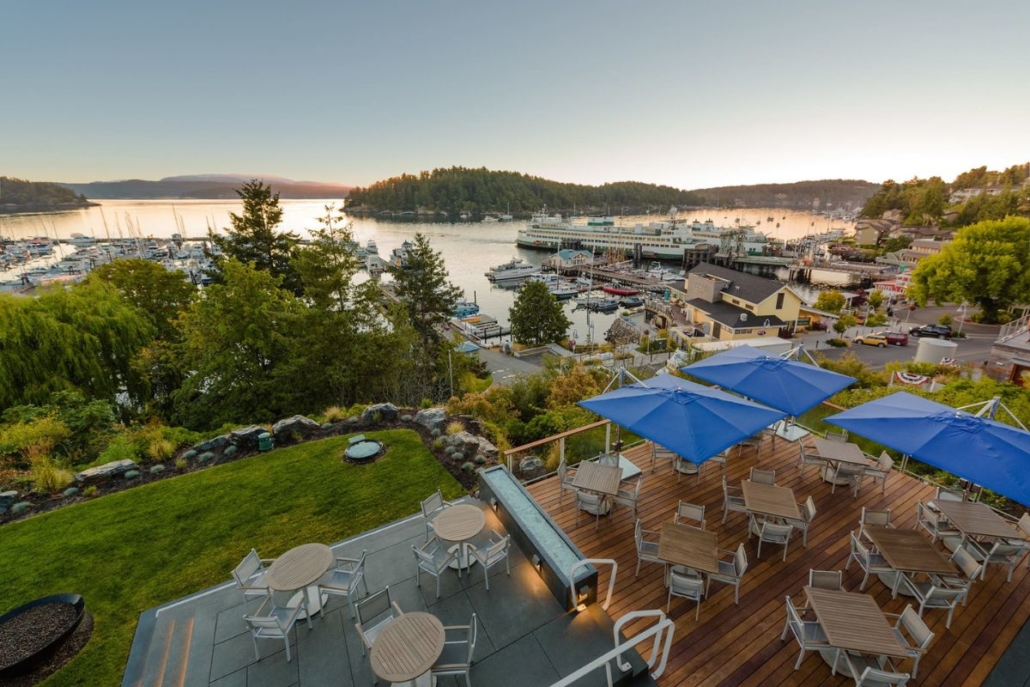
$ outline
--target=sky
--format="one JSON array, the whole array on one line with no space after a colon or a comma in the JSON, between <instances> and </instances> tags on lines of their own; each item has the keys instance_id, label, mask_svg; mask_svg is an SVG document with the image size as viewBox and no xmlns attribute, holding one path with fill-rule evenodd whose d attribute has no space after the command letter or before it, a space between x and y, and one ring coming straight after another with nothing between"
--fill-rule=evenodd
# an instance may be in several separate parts
<instances>
[{"instance_id":1,"label":"sky","mask_svg":"<svg viewBox=\"0 0 1030 687\"><path fill-rule=\"evenodd\" d=\"M78 182L207 173L273 174L295 179L364 185L395 175L455 165L522 172L560 181L591 184L631 180L690 188L828 178L857 178L877 182L940 175L946 180L981 164L995 170L1030 160L1030 92L1028 81L1030 1L998 0L988 3L914 0L736 0L621 0L362 0L181 0L161 3L115 0L0 0L0 174L36 180Z\"/></svg>"}]
</instances>

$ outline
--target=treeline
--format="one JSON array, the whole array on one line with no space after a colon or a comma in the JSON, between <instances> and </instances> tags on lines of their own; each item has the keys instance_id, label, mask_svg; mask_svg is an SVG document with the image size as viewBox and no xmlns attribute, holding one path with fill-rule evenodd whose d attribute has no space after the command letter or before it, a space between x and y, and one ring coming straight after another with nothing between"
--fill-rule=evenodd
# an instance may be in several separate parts
<instances>
[{"instance_id":1,"label":"treeline","mask_svg":"<svg viewBox=\"0 0 1030 687\"><path fill-rule=\"evenodd\" d=\"M58 184L49 182L35 182L4 176L0 178L0 212L37 212L73 209L94 205L83 196Z\"/></svg>"},{"instance_id":2,"label":"treeline","mask_svg":"<svg viewBox=\"0 0 1030 687\"><path fill-rule=\"evenodd\" d=\"M778 184L764 184L697 189L692 191L707 206L752 207L776 207L811 210L818 198L818 209L845 207L861 207L878 188L877 184L860 180L817 180Z\"/></svg>"},{"instance_id":3,"label":"treeline","mask_svg":"<svg viewBox=\"0 0 1030 687\"><path fill-rule=\"evenodd\" d=\"M621 213L624 205L636 211L647 209L666 211L669 206L697 206L701 200L692 193L666 186L633 182L619 182L593 186L558 182L515 172L453 167L422 172L417 175L406 174L377 182L369 186L352 189L348 197L348 210L431 212L454 214L465 212L476 214L509 212L522 215L539 211L545 206L550 211L559 212L568 211Z\"/></svg>"},{"instance_id":4,"label":"treeline","mask_svg":"<svg viewBox=\"0 0 1030 687\"><path fill-rule=\"evenodd\" d=\"M900 183L887 179L865 205L861 213L861 217L880 218L891 212L897 213L903 224L910 226L935 225L962 227L988 220L1000 220L1010 216L1030 216L1030 163L1011 166L1002 172L990 171L984 166L959 174L950 185L937 176L926 179L917 178Z\"/></svg>"},{"instance_id":5,"label":"treeline","mask_svg":"<svg viewBox=\"0 0 1030 687\"><path fill-rule=\"evenodd\" d=\"M81 184L65 183L60 185L92 199L173 199L178 198L201 199L237 199L236 190L242 182L230 180L178 179L171 178L156 181L146 180L133 180L85 183ZM271 180L269 185L285 199L320 199L345 197L349 188L343 185L298 182L288 183Z\"/></svg>"}]
</instances>

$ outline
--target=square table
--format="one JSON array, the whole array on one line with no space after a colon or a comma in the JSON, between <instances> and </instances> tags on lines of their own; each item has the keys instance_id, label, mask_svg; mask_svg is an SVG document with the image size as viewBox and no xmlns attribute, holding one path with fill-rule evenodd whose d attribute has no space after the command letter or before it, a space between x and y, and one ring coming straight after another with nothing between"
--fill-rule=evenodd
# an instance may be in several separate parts
<instances>
[{"instance_id":1,"label":"square table","mask_svg":"<svg viewBox=\"0 0 1030 687\"><path fill-rule=\"evenodd\" d=\"M871 466L869 461L858 445L848 442L841 442L818 437L814 437L813 442L820 457L835 466L844 463L863 466ZM825 482L834 482L836 472L834 468L827 467L822 474ZM849 484L849 480L843 478L835 483L839 485Z\"/></svg>"},{"instance_id":2,"label":"square table","mask_svg":"<svg viewBox=\"0 0 1030 687\"><path fill-rule=\"evenodd\" d=\"M617 495L622 476L622 470L619 466L601 465L595 462L585 461L578 464L575 476L572 483L573 487L605 496L613 496Z\"/></svg>"},{"instance_id":3,"label":"square table","mask_svg":"<svg viewBox=\"0 0 1030 687\"><path fill-rule=\"evenodd\" d=\"M937 498L934 503L938 510L945 515L953 526L967 536L974 536L994 538L1027 539L1027 534L1001 517L985 504L977 502L960 501L948 501Z\"/></svg>"},{"instance_id":4,"label":"square table","mask_svg":"<svg viewBox=\"0 0 1030 687\"><path fill-rule=\"evenodd\" d=\"M659 541L658 558L671 564L684 566L699 571L709 573L718 573L718 545L716 533L688 525L664 522L660 532Z\"/></svg>"},{"instance_id":5,"label":"square table","mask_svg":"<svg viewBox=\"0 0 1030 687\"><path fill-rule=\"evenodd\" d=\"M793 492L790 488L753 482L745 479L741 484L746 509L750 512L774 517L801 520L801 515Z\"/></svg>"},{"instance_id":6,"label":"square table","mask_svg":"<svg viewBox=\"0 0 1030 687\"><path fill-rule=\"evenodd\" d=\"M898 594L911 595L907 588L901 585L900 576L904 573L919 573L945 575L958 575L959 571L953 563L939 552L921 532L909 529L896 529L887 527L867 526L863 531L887 562L896 572L877 574L883 583L891 588L894 595Z\"/></svg>"},{"instance_id":7,"label":"square table","mask_svg":"<svg viewBox=\"0 0 1030 687\"><path fill-rule=\"evenodd\" d=\"M898 640L892 627L873 597L867 594L815 588L806 585L805 590L809 604L826 636L829 644L836 648L877 656L885 655L902 658L907 657L907 649Z\"/></svg>"}]
</instances>

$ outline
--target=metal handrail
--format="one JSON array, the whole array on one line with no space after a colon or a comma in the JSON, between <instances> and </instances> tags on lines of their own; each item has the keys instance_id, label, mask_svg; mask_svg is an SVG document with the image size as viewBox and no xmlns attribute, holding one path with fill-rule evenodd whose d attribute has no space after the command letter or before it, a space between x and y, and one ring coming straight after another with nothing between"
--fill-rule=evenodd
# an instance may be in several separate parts
<instances>
[{"instance_id":1,"label":"metal handrail","mask_svg":"<svg viewBox=\"0 0 1030 687\"><path fill-rule=\"evenodd\" d=\"M631 669L630 663L621 663L621 654L648 639L654 638L654 647L663 646L662 637L665 641L660 663L650 674L652 678L657 679L662 675L666 667L668 655L676 625L660 611L640 611L628 613L616 624L615 635L617 643L619 629L628 622L642 618L655 617L659 619L655 625L627 640L618 644L612 649L588 663L564 678L554 683L549 687L569 687L577 683L583 678L602 666L605 668L608 686L613 687L613 681L610 660L616 659L619 669L625 672ZM656 652L652 651L651 658L648 663L648 669L652 669L657 661Z\"/></svg>"},{"instance_id":2,"label":"metal handrail","mask_svg":"<svg viewBox=\"0 0 1030 687\"><path fill-rule=\"evenodd\" d=\"M570 598L573 609L578 605L577 592L576 594L575 572L580 568L591 564L598 565L611 565L612 567L606 600L602 606L603 610L607 611L610 605L611 599L614 589L618 566L617 561L610 559L582 559L573 564L570 568L568 572L570 583Z\"/></svg>"}]
</instances>

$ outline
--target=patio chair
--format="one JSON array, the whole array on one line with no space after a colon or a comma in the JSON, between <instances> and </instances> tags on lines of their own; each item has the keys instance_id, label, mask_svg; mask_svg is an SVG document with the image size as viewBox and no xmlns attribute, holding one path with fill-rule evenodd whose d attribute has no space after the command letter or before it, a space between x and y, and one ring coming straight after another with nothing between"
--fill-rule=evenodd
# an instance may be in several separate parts
<instances>
[{"instance_id":1,"label":"patio chair","mask_svg":"<svg viewBox=\"0 0 1030 687\"><path fill-rule=\"evenodd\" d=\"M377 636L387 624L396 618L404 614L400 607L392 600L389 585L382 590L363 599L356 603L357 619L355 626L362 641L362 656L366 655L370 651Z\"/></svg>"},{"instance_id":2,"label":"patio chair","mask_svg":"<svg viewBox=\"0 0 1030 687\"><path fill-rule=\"evenodd\" d=\"M886 656L872 657L853 653L837 648L831 673L835 676L842 657L855 680L856 687L882 687L886 686L895 687L904 687L912 677L908 674L897 672L890 660Z\"/></svg>"},{"instance_id":3,"label":"patio chair","mask_svg":"<svg viewBox=\"0 0 1030 687\"><path fill-rule=\"evenodd\" d=\"M440 579L444 572L449 569L450 564L458 560L459 552L459 547L454 547L450 550L435 537L432 537L420 547L411 546L416 560L416 586L421 587L421 573L426 573L436 578L436 597L440 598ZM460 565L457 569L458 577L462 576Z\"/></svg>"},{"instance_id":4,"label":"patio chair","mask_svg":"<svg viewBox=\"0 0 1030 687\"><path fill-rule=\"evenodd\" d=\"M557 472L559 479L559 505L562 506L562 498L565 491L578 492L578 488L573 485L576 469L570 469L563 458L558 465Z\"/></svg>"},{"instance_id":5,"label":"patio chair","mask_svg":"<svg viewBox=\"0 0 1030 687\"><path fill-rule=\"evenodd\" d=\"M618 454L610 453L599 454L596 461L599 465L618 467L619 465L619 458Z\"/></svg>"},{"instance_id":6,"label":"patio chair","mask_svg":"<svg viewBox=\"0 0 1030 687\"><path fill-rule=\"evenodd\" d=\"M765 470L752 467L749 476L750 481L762 484L775 485L775 470Z\"/></svg>"},{"instance_id":7,"label":"patio chair","mask_svg":"<svg viewBox=\"0 0 1030 687\"><path fill-rule=\"evenodd\" d=\"M806 446L804 438L797 440L799 451L799 470L803 471L805 467L810 465L818 467L821 473L830 465L826 460L819 455L814 446Z\"/></svg>"},{"instance_id":8,"label":"patio chair","mask_svg":"<svg viewBox=\"0 0 1030 687\"><path fill-rule=\"evenodd\" d=\"M705 583L702 577L694 571L679 572L674 570L669 573L669 583L667 601L667 613L671 612L671 600L674 596L687 599L696 600L695 620L699 620L700 602L704 594Z\"/></svg>"},{"instance_id":9,"label":"patio chair","mask_svg":"<svg viewBox=\"0 0 1030 687\"><path fill-rule=\"evenodd\" d=\"M918 667L921 658L926 652L935 635L909 604L900 615L884 614L889 618L898 618L893 628L896 638L905 648L909 658L912 658L914 662L912 667L911 676L913 680L917 678Z\"/></svg>"},{"instance_id":10,"label":"patio chair","mask_svg":"<svg viewBox=\"0 0 1030 687\"><path fill-rule=\"evenodd\" d=\"M637 513L637 506L642 486L643 476L642 474L637 477L635 486L631 488L627 489L620 488L615 496L611 498L612 503L625 506L631 507L632 511L632 516L635 520Z\"/></svg>"},{"instance_id":11,"label":"patio chair","mask_svg":"<svg viewBox=\"0 0 1030 687\"><path fill-rule=\"evenodd\" d=\"M658 461L668 461L674 463L679 460L679 456L675 452L660 446L656 443L652 443L652 448L651 471L654 472Z\"/></svg>"},{"instance_id":12,"label":"patio chair","mask_svg":"<svg viewBox=\"0 0 1030 687\"><path fill-rule=\"evenodd\" d=\"M724 476L726 474L729 449L727 449L711 457L700 464L697 476L696 483L699 485L704 472L705 472L710 464L720 466Z\"/></svg>"},{"instance_id":13,"label":"patio chair","mask_svg":"<svg viewBox=\"0 0 1030 687\"><path fill-rule=\"evenodd\" d=\"M790 525L795 529L801 532L803 540L803 547L807 549L807 533L813 522L817 512L813 497L809 496L806 501L798 504L799 510L802 517L800 520L788 518L784 519L785 523Z\"/></svg>"},{"instance_id":14,"label":"patio chair","mask_svg":"<svg viewBox=\"0 0 1030 687\"><path fill-rule=\"evenodd\" d=\"M365 594L369 593L364 571L367 551L362 551L360 558L337 557L335 567L322 576L317 583L319 594L323 593L346 597L351 611L351 617L355 618L354 598L360 584L364 584ZM321 604L320 615L324 617L325 604Z\"/></svg>"},{"instance_id":15,"label":"patio chair","mask_svg":"<svg viewBox=\"0 0 1030 687\"><path fill-rule=\"evenodd\" d=\"M870 552L862 543L853 531L850 534L851 551L844 570L847 570L854 559L864 571L864 576L859 590L863 592L870 574L889 573L894 573L894 570L880 554Z\"/></svg>"},{"instance_id":16,"label":"patio chair","mask_svg":"<svg viewBox=\"0 0 1030 687\"><path fill-rule=\"evenodd\" d=\"M1010 544L1004 539L995 540L987 549L988 544L983 544L971 539L966 539L965 547L977 561L982 563L981 579L985 579L987 567L992 564L1008 565L1007 582L1011 582L1014 570L1022 560L1028 549L1025 543L1017 544Z\"/></svg>"},{"instance_id":17,"label":"patio chair","mask_svg":"<svg viewBox=\"0 0 1030 687\"><path fill-rule=\"evenodd\" d=\"M775 444L781 430L781 428L786 429L787 425L787 420L785 419L776 422L762 430L761 434L763 438L768 435L771 439L771 447L774 452L775 450Z\"/></svg>"},{"instance_id":18,"label":"patio chair","mask_svg":"<svg viewBox=\"0 0 1030 687\"><path fill-rule=\"evenodd\" d=\"M677 457L673 462L673 467L677 474L677 480L678 482L683 475L697 476L699 477L701 469L700 465L686 459Z\"/></svg>"},{"instance_id":19,"label":"patio chair","mask_svg":"<svg viewBox=\"0 0 1030 687\"><path fill-rule=\"evenodd\" d=\"M949 560L961 571L962 577L951 575L933 575L934 580L940 580L941 586L946 586L952 588L963 588L965 592L962 597L963 606L967 605L969 592L974 582L982 577L983 567L965 547L958 547L953 553Z\"/></svg>"},{"instance_id":20,"label":"patio chair","mask_svg":"<svg viewBox=\"0 0 1030 687\"><path fill-rule=\"evenodd\" d=\"M250 632L254 646L256 660L262 660L257 645L257 639L281 639L284 643L288 663L291 659L291 655L289 643L289 633L295 626L298 619L305 613L309 630L312 629L310 614L307 614L307 594L302 594L296 606L291 607L277 605L272 595L267 596L255 615L243 615L244 620Z\"/></svg>"},{"instance_id":21,"label":"patio chair","mask_svg":"<svg viewBox=\"0 0 1030 687\"><path fill-rule=\"evenodd\" d=\"M249 553L231 573L239 589L243 592L245 604L253 597L267 597L270 591L265 581L267 570L266 565L270 565L275 559L261 559L254 548Z\"/></svg>"},{"instance_id":22,"label":"patio chair","mask_svg":"<svg viewBox=\"0 0 1030 687\"><path fill-rule=\"evenodd\" d=\"M635 525L634 532L638 561L636 572L636 576L639 576L640 567L642 562L648 562L657 563L666 566L665 562L658 557L659 541L659 532L642 530L641 520L637 519Z\"/></svg>"},{"instance_id":23,"label":"patio chair","mask_svg":"<svg viewBox=\"0 0 1030 687\"><path fill-rule=\"evenodd\" d=\"M938 486L935 495L934 500L963 502L968 500L968 492L964 490Z\"/></svg>"},{"instance_id":24,"label":"patio chair","mask_svg":"<svg viewBox=\"0 0 1030 687\"><path fill-rule=\"evenodd\" d=\"M884 451L878 459L876 467L868 467L864 468L862 478L871 477L874 482L878 479L881 481L881 494L885 496L886 481L894 465L893 459Z\"/></svg>"},{"instance_id":25,"label":"patio chair","mask_svg":"<svg viewBox=\"0 0 1030 687\"><path fill-rule=\"evenodd\" d=\"M839 481L842 479L847 481L851 486L853 490L853 496L856 498L860 490L862 479L867 466L838 461L834 473L831 489L831 494L834 494Z\"/></svg>"},{"instance_id":26,"label":"patio chair","mask_svg":"<svg viewBox=\"0 0 1030 687\"><path fill-rule=\"evenodd\" d=\"M763 432L760 432L737 443L738 453L738 458L745 447L754 447L758 455L760 455L763 438Z\"/></svg>"},{"instance_id":27,"label":"patio chair","mask_svg":"<svg viewBox=\"0 0 1030 687\"><path fill-rule=\"evenodd\" d=\"M846 430L827 430L824 435L824 438L831 441L835 441L843 443L847 443L848 434Z\"/></svg>"},{"instance_id":28,"label":"patio chair","mask_svg":"<svg viewBox=\"0 0 1030 687\"><path fill-rule=\"evenodd\" d=\"M510 576L510 565L509 556L511 535L502 536L495 531L491 531L491 537L485 544L478 547L470 544L469 549L471 553L483 567L486 590L489 591L489 568L504 561L507 575Z\"/></svg>"},{"instance_id":29,"label":"patio chair","mask_svg":"<svg viewBox=\"0 0 1030 687\"><path fill-rule=\"evenodd\" d=\"M579 520L580 512L583 511L595 515L595 531L598 527L600 514L607 513L607 503L605 499L597 494L580 491L576 492L576 526L579 527Z\"/></svg>"},{"instance_id":30,"label":"patio chair","mask_svg":"<svg viewBox=\"0 0 1030 687\"><path fill-rule=\"evenodd\" d=\"M838 591L844 590L842 582L843 574L841 571L832 571L811 569L809 576L809 587Z\"/></svg>"},{"instance_id":31,"label":"patio chair","mask_svg":"<svg viewBox=\"0 0 1030 687\"><path fill-rule=\"evenodd\" d=\"M817 621L803 621L800 615L808 609L797 609L793 604L790 596L786 596L786 621L784 629L781 635L781 641L786 640L788 631L793 634L800 647L800 654L794 667L795 671L799 669L806 651L815 651L831 649L828 639Z\"/></svg>"},{"instance_id":32,"label":"patio chair","mask_svg":"<svg viewBox=\"0 0 1030 687\"><path fill-rule=\"evenodd\" d=\"M422 513L425 519L425 524L427 539L434 537L431 525L433 519L444 510L454 504L443 499L441 490L438 489L433 495L421 502Z\"/></svg>"},{"instance_id":33,"label":"patio chair","mask_svg":"<svg viewBox=\"0 0 1030 687\"><path fill-rule=\"evenodd\" d=\"M918 613L920 619L927 608L948 610L946 628L950 628L953 614L958 602L962 600L967 590L966 588L946 586L942 579L937 578L927 582L917 582L907 575L899 573L902 577L902 581L912 596L920 602Z\"/></svg>"},{"instance_id":34,"label":"patio chair","mask_svg":"<svg viewBox=\"0 0 1030 687\"><path fill-rule=\"evenodd\" d=\"M891 513L890 509L884 510L872 510L862 507L860 518L859 538L869 539L865 531L866 526L891 527L890 521Z\"/></svg>"},{"instance_id":35,"label":"patio chair","mask_svg":"<svg viewBox=\"0 0 1030 687\"><path fill-rule=\"evenodd\" d=\"M921 501L917 503L917 518L915 528L922 527L930 534L932 542L936 542L937 538L952 537L961 537L961 532L950 528L947 519L925 504Z\"/></svg>"},{"instance_id":36,"label":"patio chair","mask_svg":"<svg viewBox=\"0 0 1030 687\"><path fill-rule=\"evenodd\" d=\"M478 625L477 616L473 612L469 625L463 626L444 626L445 638L444 647L439 659L433 665L430 670L432 677L464 675L467 687L471 687L470 674L478 632ZM432 683L437 684L435 678Z\"/></svg>"},{"instance_id":37,"label":"patio chair","mask_svg":"<svg viewBox=\"0 0 1030 687\"><path fill-rule=\"evenodd\" d=\"M1030 537L1030 512L1025 512L1016 525L1024 534ZM1030 546L1030 542L1026 539L1013 537L1015 538L1006 538L1006 543L1023 546ZM1030 570L1030 555L1027 558L1027 566Z\"/></svg>"},{"instance_id":38,"label":"patio chair","mask_svg":"<svg viewBox=\"0 0 1030 687\"><path fill-rule=\"evenodd\" d=\"M705 506L692 504L679 500L674 517L674 523L679 524L691 524L705 530Z\"/></svg>"},{"instance_id":39,"label":"patio chair","mask_svg":"<svg viewBox=\"0 0 1030 687\"><path fill-rule=\"evenodd\" d=\"M760 521L752 514L749 525L749 539L752 534L759 536L756 558L760 558L762 543L765 542L784 546L783 561L786 561L790 538L793 530L792 526L788 524L782 525L773 523L769 521Z\"/></svg>"},{"instance_id":40,"label":"patio chair","mask_svg":"<svg viewBox=\"0 0 1030 687\"><path fill-rule=\"evenodd\" d=\"M717 581L734 586L734 594L735 604L739 604L739 588L744 574L749 566L743 542L735 552L720 549L720 559L718 563L718 573L708 573L705 596L708 596L711 581ZM729 560L722 560L728 556Z\"/></svg>"},{"instance_id":41,"label":"patio chair","mask_svg":"<svg viewBox=\"0 0 1030 687\"><path fill-rule=\"evenodd\" d=\"M725 475L722 478L722 483L724 498L723 505L724 513L722 523L725 524L729 513L736 512L747 513L746 503L743 498L740 486L730 486Z\"/></svg>"}]
</instances>

